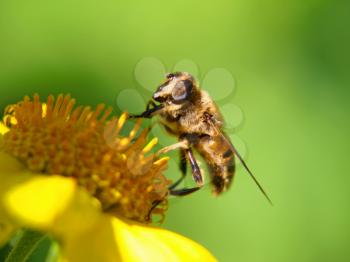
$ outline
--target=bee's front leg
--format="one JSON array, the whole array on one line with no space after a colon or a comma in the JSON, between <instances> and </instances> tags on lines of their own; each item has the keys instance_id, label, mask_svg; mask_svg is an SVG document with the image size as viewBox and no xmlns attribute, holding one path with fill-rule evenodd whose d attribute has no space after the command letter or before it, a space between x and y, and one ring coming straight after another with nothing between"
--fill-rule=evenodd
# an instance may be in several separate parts
<instances>
[{"instance_id":1,"label":"bee's front leg","mask_svg":"<svg viewBox=\"0 0 350 262\"><path fill-rule=\"evenodd\" d=\"M152 105L153 108L157 106L153 100L151 100L149 101L148 102L146 106L146 111L150 110Z\"/></svg>"},{"instance_id":2,"label":"bee's front leg","mask_svg":"<svg viewBox=\"0 0 350 262\"><path fill-rule=\"evenodd\" d=\"M150 118L159 113L161 109L163 109L164 106L162 105L156 105L152 100L147 103L146 110L142 113L138 115L131 115L128 117L133 118ZM153 108L150 107L153 106Z\"/></svg>"}]
</instances>

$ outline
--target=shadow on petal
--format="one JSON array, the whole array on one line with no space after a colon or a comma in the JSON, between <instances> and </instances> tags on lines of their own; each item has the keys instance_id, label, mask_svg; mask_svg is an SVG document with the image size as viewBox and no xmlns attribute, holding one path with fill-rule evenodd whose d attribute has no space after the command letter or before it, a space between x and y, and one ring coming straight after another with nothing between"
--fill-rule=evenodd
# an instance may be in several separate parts
<instances>
[{"instance_id":1,"label":"shadow on petal","mask_svg":"<svg viewBox=\"0 0 350 262\"><path fill-rule=\"evenodd\" d=\"M97 261L110 262L123 261L118 246L117 240L124 241L121 239L116 239L114 234L113 221L117 218L107 215L101 215L94 225L88 230L79 235L76 235L70 238L66 238L62 248L62 254L65 261L73 262L90 261Z\"/></svg>"}]
</instances>

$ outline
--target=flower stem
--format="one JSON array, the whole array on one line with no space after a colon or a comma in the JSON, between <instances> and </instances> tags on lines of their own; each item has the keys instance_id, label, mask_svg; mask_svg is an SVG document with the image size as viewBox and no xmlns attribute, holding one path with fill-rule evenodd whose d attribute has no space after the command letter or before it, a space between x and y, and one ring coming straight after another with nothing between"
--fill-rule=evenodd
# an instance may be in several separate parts
<instances>
[{"instance_id":1,"label":"flower stem","mask_svg":"<svg viewBox=\"0 0 350 262\"><path fill-rule=\"evenodd\" d=\"M33 231L28 230L24 230L23 234L10 252L5 262L23 262L27 260L38 244L38 243L46 236L41 233Z\"/></svg>"}]
</instances>

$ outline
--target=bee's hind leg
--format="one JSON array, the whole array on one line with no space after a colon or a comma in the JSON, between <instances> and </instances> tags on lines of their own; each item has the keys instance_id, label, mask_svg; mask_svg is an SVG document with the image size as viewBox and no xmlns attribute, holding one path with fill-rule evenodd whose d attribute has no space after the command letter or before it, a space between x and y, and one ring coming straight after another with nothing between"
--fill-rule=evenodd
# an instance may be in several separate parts
<instances>
[{"instance_id":1,"label":"bee's hind leg","mask_svg":"<svg viewBox=\"0 0 350 262\"><path fill-rule=\"evenodd\" d=\"M151 216L152 212L157 206L163 202L163 200L155 200L152 204L152 206L148 212L147 216L146 217L146 221L150 221L151 220Z\"/></svg>"},{"instance_id":2,"label":"bee's hind leg","mask_svg":"<svg viewBox=\"0 0 350 262\"><path fill-rule=\"evenodd\" d=\"M175 188L183 181L186 176L187 168L187 161L185 151L184 149L180 149L180 155L179 168L181 172L181 177L175 182L170 186L169 185L169 190L173 190Z\"/></svg>"},{"instance_id":3,"label":"bee's hind leg","mask_svg":"<svg viewBox=\"0 0 350 262\"><path fill-rule=\"evenodd\" d=\"M177 190L171 189L169 186L169 194L175 196L185 196L195 192L201 188L202 187L186 188ZM148 213L146 217L146 221L150 221L151 219L152 211L160 204L165 200L155 200L152 204L152 206L148 212Z\"/></svg>"},{"instance_id":4,"label":"bee's hind leg","mask_svg":"<svg viewBox=\"0 0 350 262\"><path fill-rule=\"evenodd\" d=\"M185 196L195 192L201 188L202 187L195 187L191 188L185 188L177 190L169 190L169 194L175 196Z\"/></svg>"}]
</instances>

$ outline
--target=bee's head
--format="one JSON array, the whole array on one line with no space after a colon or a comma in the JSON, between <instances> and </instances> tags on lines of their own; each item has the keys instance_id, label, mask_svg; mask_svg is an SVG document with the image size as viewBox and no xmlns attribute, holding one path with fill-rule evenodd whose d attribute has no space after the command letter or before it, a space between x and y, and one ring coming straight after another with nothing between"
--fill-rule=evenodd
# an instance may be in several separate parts
<instances>
[{"instance_id":1,"label":"bee's head","mask_svg":"<svg viewBox=\"0 0 350 262\"><path fill-rule=\"evenodd\" d=\"M195 86L194 79L189 73L183 72L177 72L173 73L166 74L166 79L164 83L160 85L156 91L153 95L153 99L161 103L168 102L168 103L181 104L185 102L190 100L195 90Z\"/></svg>"}]
</instances>

